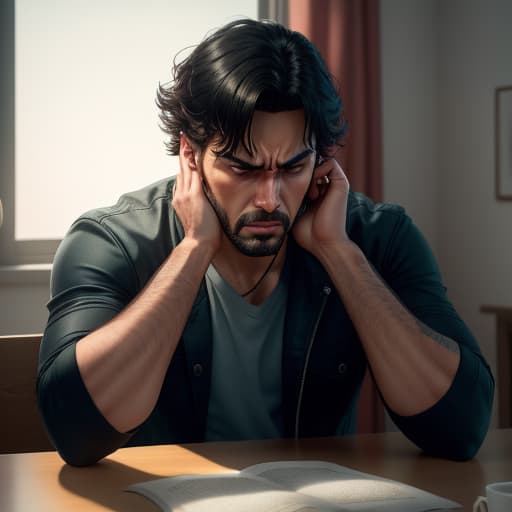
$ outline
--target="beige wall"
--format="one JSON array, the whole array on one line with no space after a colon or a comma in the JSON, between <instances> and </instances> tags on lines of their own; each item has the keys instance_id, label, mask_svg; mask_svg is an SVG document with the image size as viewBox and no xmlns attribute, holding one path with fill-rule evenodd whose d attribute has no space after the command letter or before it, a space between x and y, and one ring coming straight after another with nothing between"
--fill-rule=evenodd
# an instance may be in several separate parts
<instances>
[{"instance_id":1,"label":"beige wall","mask_svg":"<svg viewBox=\"0 0 512 512\"><path fill-rule=\"evenodd\" d=\"M426 235L436 254L450 298L481 344L482 351L495 371L496 366L494 318L479 312L482 304L512 304L512 202L497 202L494 193L494 91L497 86L512 85L512 3L508 0L381 0L382 78L384 161L384 199L404 205Z\"/></svg>"},{"instance_id":2,"label":"beige wall","mask_svg":"<svg viewBox=\"0 0 512 512\"><path fill-rule=\"evenodd\" d=\"M430 0L381 0L380 18L381 36L381 85L383 149L383 196L385 201L402 205L425 235L433 250L437 254L438 163L437 136L438 115L437 101L438 93L437 2Z\"/></svg>"},{"instance_id":3,"label":"beige wall","mask_svg":"<svg viewBox=\"0 0 512 512\"><path fill-rule=\"evenodd\" d=\"M494 91L497 86L512 85L512 3L508 0L453 0L440 3L439 45L443 50L439 55L439 176L438 249L446 283L457 307L481 343L482 349L492 366L496 368L494 319L479 312L481 304L499 304L512 305L512 201L499 202L495 199L494 182Z\"/></svg>"}]
</instances>

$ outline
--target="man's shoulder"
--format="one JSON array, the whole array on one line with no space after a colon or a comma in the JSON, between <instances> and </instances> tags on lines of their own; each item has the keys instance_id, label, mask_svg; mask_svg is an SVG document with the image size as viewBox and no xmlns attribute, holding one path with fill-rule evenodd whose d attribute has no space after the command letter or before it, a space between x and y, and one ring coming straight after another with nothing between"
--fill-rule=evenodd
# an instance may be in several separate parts
<instances>
[{"instance_id":1,"label":"man's shoulder","mask_svg":"<svg viewBox=\"0 0 512 512\"><path fill-rule=\"evenodd\" d=\"M115 205L88 211L79 217L72 225L60 245L54 260L54 268L71 269L86 269L92 266L116 276L116 280L122 281L128 272L137 276L136 281L144 284L170 253L179 240L170 203L172 196L173 179L167 179L152 184L138 190L122 195Z\"/></svg>"},{"instance_id":2,"label":"man's shoulder","mask_svg":"<svg viewBox=\"0 0 512 512\"><path fill-rule=\"evenodd\" d=\"M414 232L412 220L401 205L389 203L375 202L363 194L351 191L348 199L347 210L346 230L348 235L363 251L366 255L375 265L379 266L381 261L388 254L393 253L394 249L410 243L411 237Z\"/></svg>"},{"instance_id":3,"label":"man's shoulder","mask_svg":"<svg viewBox=\"0 0 512 512\"><path fill-rule=\"evenodd\" d=\"M134 217L147 215L153 210L158 211L162 210L162 205L166 205L172 198L172 186L174 179L167 178L133 191L122 194L116 204L110 206L95 208L84 213L75 221L88 220L97 222L101 224L108 223L116 223L125 221L131 222Z\"/></svg>"},{"instance_id":4,"label":"man's shoulder","mask_svg":"<svg viewBox=\"0 0 512 512\"><path fill-rule=\"evenodd\" d=\"M408 218L406 213L403 207L397 204L379 202L375 202L364 194L358 192L350 191L347 204L347 231L358 230L370 230L377 229L377 231L386 230L387 228L391 229Z\"/></svg>"}]
</instances>

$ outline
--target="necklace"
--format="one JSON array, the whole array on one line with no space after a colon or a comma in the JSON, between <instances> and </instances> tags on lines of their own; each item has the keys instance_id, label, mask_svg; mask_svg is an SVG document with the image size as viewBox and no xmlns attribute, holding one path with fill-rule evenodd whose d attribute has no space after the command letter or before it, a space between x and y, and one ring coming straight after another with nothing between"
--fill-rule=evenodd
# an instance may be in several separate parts
<instances>
[{"instance_id":1,"label":"necklace","mask_svg":"<svg viewBox=\"0 0 512 512\"><path fill-rule=\"evenodd\" d=\"M241 297L245 297L254 291L260 284L266 276L270 270L280 250L280 247L276 252L270 263L262 275L253 287L251 288L246 292L241 295Z\"/></svg>"}]
</instances>

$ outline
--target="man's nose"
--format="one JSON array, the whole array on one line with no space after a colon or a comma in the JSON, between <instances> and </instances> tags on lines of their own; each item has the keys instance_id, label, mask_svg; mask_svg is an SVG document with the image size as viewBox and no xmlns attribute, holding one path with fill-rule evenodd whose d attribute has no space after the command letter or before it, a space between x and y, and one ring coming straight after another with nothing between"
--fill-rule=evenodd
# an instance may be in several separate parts
<instances>
[{"instance_id":1,"label":"man's nose","mask_svg":"<svg viewBox=\"0 0 512 512\"><path fill-rule=\"evenodd\" d=\"M263 209L268 212L274 212L280 205L280 174L277 169L272 169L270 170L266 170L262 172L257 183L257 188L254 203L256 207Z\"/></svg>"}]
</instances>

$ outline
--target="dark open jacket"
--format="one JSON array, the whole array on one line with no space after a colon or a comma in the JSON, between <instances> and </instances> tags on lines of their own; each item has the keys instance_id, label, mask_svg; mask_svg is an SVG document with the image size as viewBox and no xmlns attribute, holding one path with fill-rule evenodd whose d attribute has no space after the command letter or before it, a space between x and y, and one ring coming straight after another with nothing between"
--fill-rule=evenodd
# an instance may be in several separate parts
<instances>
[{"instance_id":1,"label":"dark open jacket","mask_svg":"<svg viewBox=\"0 0 512 512\"><path fill-rule=\"evenodd\" d=\"M204 441L210 386L212 342L209 301L203 280L180 342L171 362L156 406L148 419L131 433L118 433L104 418L95 406L84 385L76 363L75 346L77 341L115 316L136 296L183 236L182 227L171 205L173 180L165 180L120 198L116 206L87 212L75 222L58 249L53 266L48 322L41 347L37 387L39 404L50 437L63 458L72 465L91 464L122 446ZM461 360L454 382L444 397L430 409L415 416L401 417L390 411L391 417L407 437L428 453L454 459L468 459L476 453L488 429L494 389L494 381L477 343L448 300L433 256L423 237L402 209L394 205L374 204L363 195L350 192L347 213L347 234L362 250L372 265L411 313L433 329L457 341L460 347ZM322 436L354 432L357 398L366 365L366 358L351 321L327 273L315 258L290 239L287 255L291 275L284 332L282 368L284 437Z\"/></svg>"}]
</instances>

